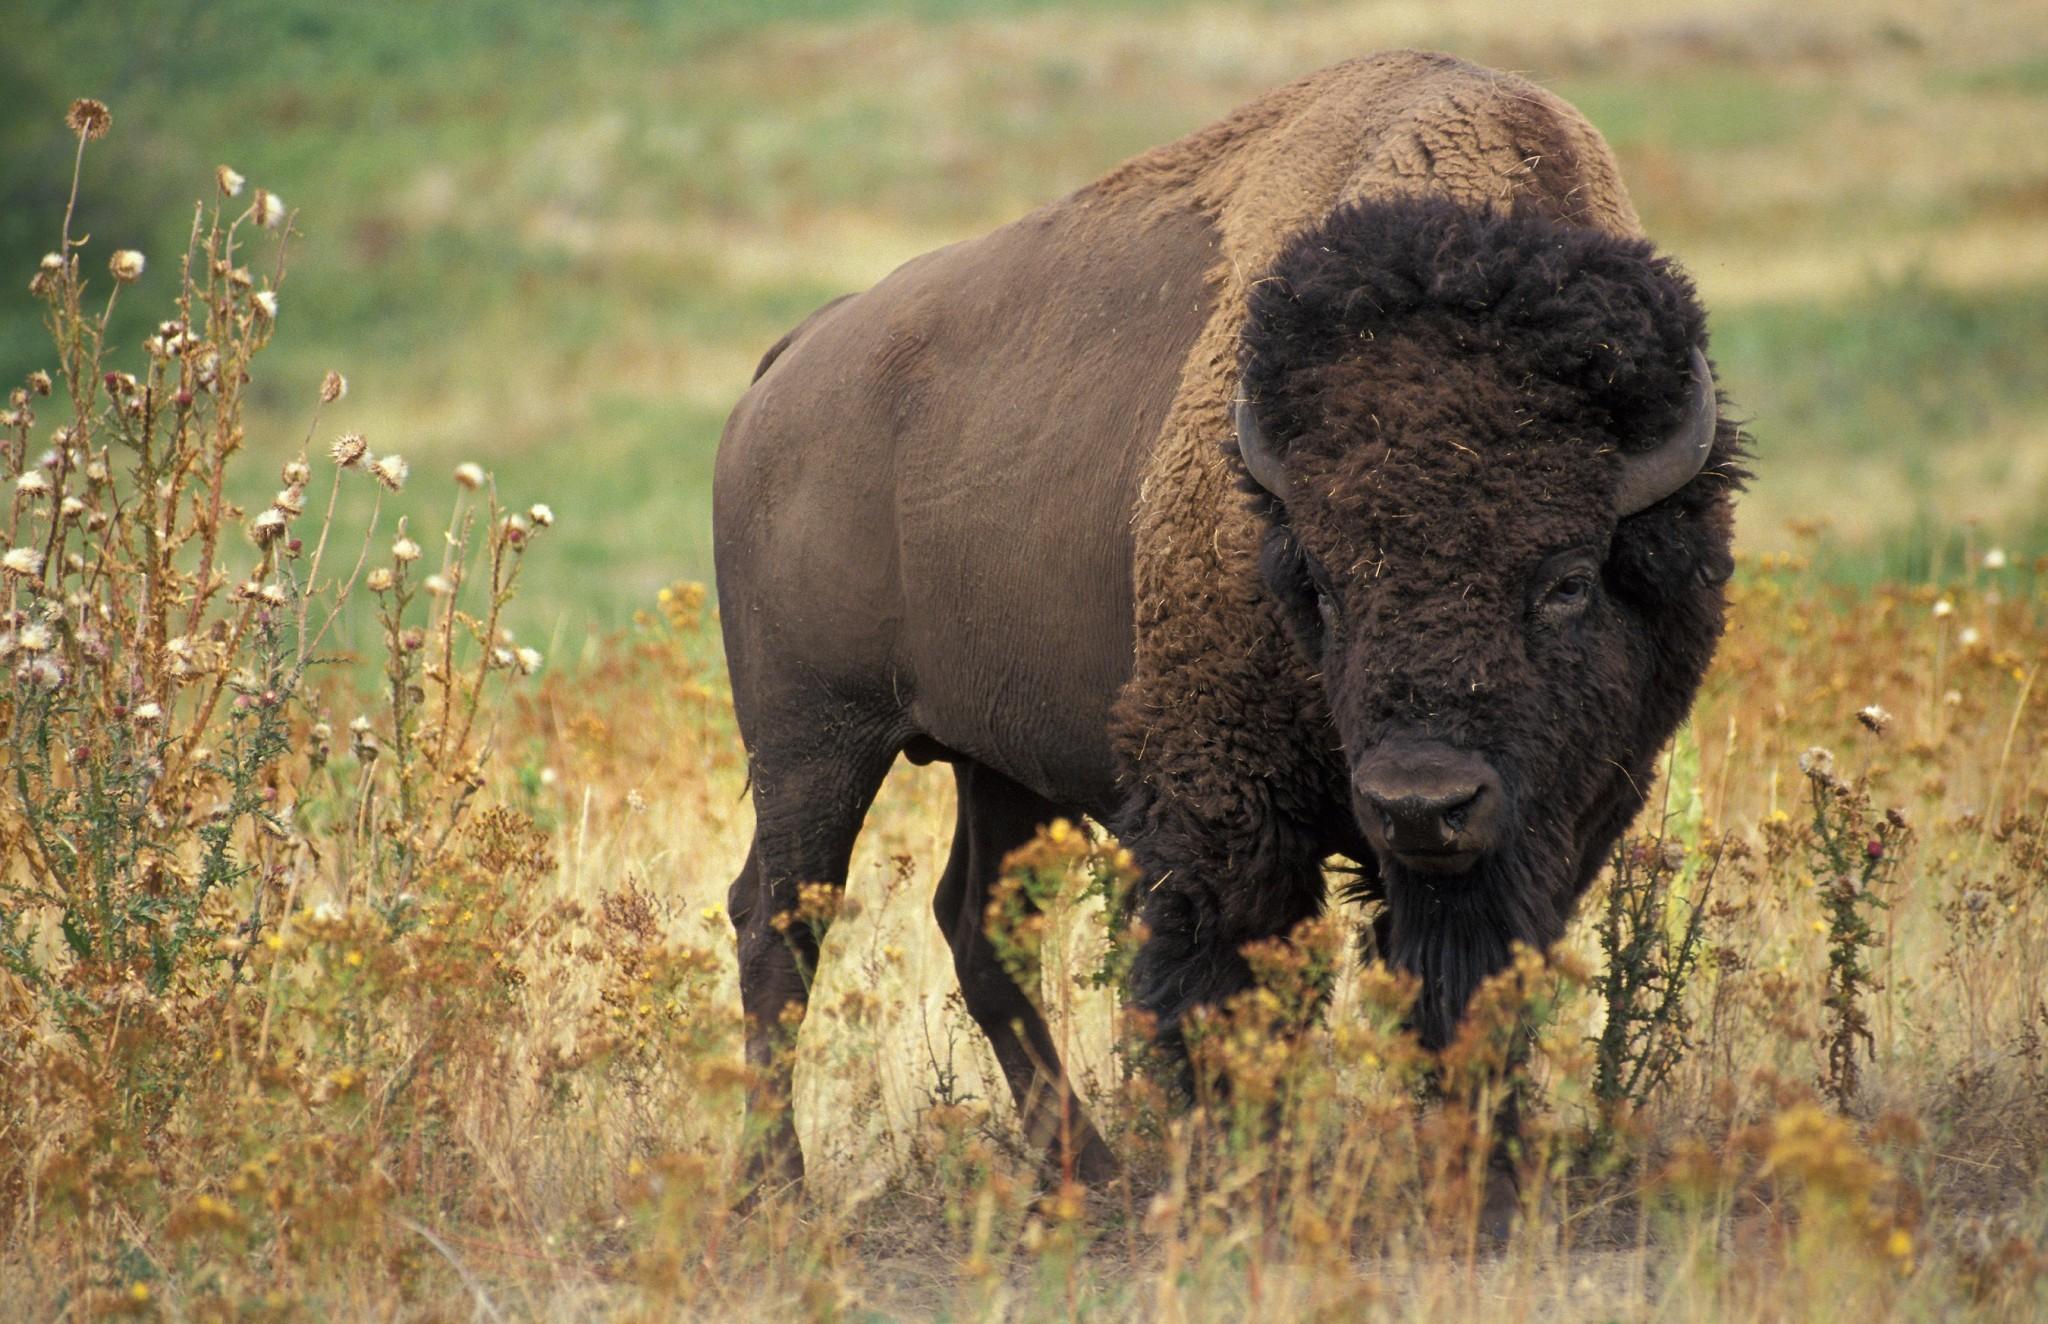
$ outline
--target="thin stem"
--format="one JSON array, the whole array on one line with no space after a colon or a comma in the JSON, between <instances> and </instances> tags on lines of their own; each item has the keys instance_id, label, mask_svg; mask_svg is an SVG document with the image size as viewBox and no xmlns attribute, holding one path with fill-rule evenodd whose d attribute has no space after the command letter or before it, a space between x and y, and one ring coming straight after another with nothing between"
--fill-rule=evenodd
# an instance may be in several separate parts
<instances>
[{"instance_id":1,"label":"thin stem","mask_svg":"<svg viewBox=\"0 0 2048 1324\"><path fill-rule=\"evenodd\" d=\"M73 246L70 236L70 228L74 213L82 172L82 161L88 137L85 131L80 130L78 137L78 145L74 162L74 169L61 232L62 240L61 254L68 259ZM79 246L83 245L87 239L80 239Z\"/></svg>"}]
</instances>

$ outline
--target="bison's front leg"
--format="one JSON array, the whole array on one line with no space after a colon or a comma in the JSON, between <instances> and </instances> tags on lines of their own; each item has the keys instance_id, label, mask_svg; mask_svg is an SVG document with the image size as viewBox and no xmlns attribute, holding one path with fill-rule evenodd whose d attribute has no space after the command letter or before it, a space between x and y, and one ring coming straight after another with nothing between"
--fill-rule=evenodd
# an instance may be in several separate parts
<instances>
[{"instance_id":1,"label":"bison's front leg","mask_svg":"<svg viewBox=\"0 0 2048 1324\"><path fill-rule=\"evenodd\" d=\"M1290 933L1297 924L1320 913L1326 897L1319 850L1308 836L1240 798L1225 813L1197 814L1189 806L1154 793L1123 825L1122 838L1138 864L1143 878L1137 911L1150 933L1131 970L1131 995L1135 1005L1156 1018L1155 1043L1165 1069L1186 1096L1193 1092L1185 1020L1198 1007L1218 1007L1253 982L1243 950L1247 944Z\"/></svg>"}]
</instances>

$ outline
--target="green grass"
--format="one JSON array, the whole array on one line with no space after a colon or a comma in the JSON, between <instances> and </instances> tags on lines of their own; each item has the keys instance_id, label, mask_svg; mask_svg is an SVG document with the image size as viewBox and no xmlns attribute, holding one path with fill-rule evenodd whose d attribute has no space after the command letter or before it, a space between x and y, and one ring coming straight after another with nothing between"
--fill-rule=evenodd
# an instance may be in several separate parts
<instances>
[{"instance_id":1,"label":"green grass","mask_svg":"<svg viewBox=\"0 0 2048 1324\"><path fill-rule=\"evenodd\" d=\"M1776 78L1715 65L1671 76L1646 77L1641 71L1593 77L1576 75L1548 81L1550 87L1580 109L1617 151L1625 153L1653 149L1682 153L1781 143L1798 135L1830 101L1822 89L1789 84Z\"/></svg>"},{"instance_id":2,"label":"green grass","mask_svg":"<svg viewBox=\"0 0 2048 1324\"><path fill-rule=\"evenodd\" d=\"M1715 316L1713 348L1734 393L1768 445L1817 449L1832 459L1889 460L1907 465L1917 478L1934 477L1944 445L1984 434L1993 422L2039 408L2042 388L2040 346L2048 343L2048 285L1963 295L1912 280L1877 286L1855 299L1833 304L1791 303L1736 308Z\"/></svg>"},{"instance_id":3,"label":"green grass","mask_svg":"<svg viewBox=\"0 0 2048 1324\"><path fill-rule=\"evenodd\" d=\"M2033 54L2011 61L1963 71L1945 71L1930 80L1930 85L1938 91L1985 92L2007 92L2039 97L2048 96L2048 55Z\"/></svg>"}]
</instances>

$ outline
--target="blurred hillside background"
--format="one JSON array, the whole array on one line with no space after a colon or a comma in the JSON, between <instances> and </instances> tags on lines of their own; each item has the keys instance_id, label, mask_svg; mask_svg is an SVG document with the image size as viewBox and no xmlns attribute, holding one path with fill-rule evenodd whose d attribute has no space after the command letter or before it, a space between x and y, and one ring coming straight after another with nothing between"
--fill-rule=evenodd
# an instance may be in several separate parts
<instances>
[{"instance_id":1,"label":"blurred hillside background","mask_svg":"<svg viewBox=\"0 0 2048 1324\"><path fill-rule=\"evenodd\" d=\"M1299 73L1375 47L1425 45L1528 74L1576 103L1612 141L1650 234L1691 268L1708 298L1724 385L1755 425L1759 479L1742 519L1751 551L1790 546L1789 522L1822 520L1821 565L1842 578L1952 573L1995 544L2022 562L2048 546L2048 5L1837 1L1824 6L1582 0L1575 3L1059 4L1014 0L739 0L561 5L525 0L335 5L311 0L23 0L0 47L0 267L19 283L0 305L0 379L54 364L25 281L56 239L74 147L63 110L79 94L110 102L116 129L89 157L80 218L91 273L115 247L141 247L152 264L118 328L129 354L168 303L192 208L224 161L300 211L293 258L250 447L280 463L298 451L322 372L346 372L352 394L323 418L316 449L347 428L414 465L402 507L445 509L454 464L482 461L510 502L550 501L561 521L516 613L525 635L559 650L619 622L670 579L710 577L708 479L719 427L763 348L820 301L870 283L913 254L997 225ZM252 500L268 497L268 465L250 466Z\"/></svg>"}]
</instances>

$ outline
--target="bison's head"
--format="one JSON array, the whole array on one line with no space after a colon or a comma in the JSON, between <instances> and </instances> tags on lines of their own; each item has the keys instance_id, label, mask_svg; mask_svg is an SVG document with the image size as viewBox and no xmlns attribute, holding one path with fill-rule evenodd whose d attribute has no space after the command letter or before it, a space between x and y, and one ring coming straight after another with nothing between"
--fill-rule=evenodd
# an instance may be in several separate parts
<instances>
[{"instance_id":1,"label":"bison's head","mask_svg":"<svg viewBox=\"0 0 2048 1324\"><path fill-rule=\"evenodd\" d=\"M1643 243L1519 213L1473 211L1440 201L1408 200L1349 206L1291 244L1250 298L1236 444L1268 525L1261 570L1292 636L1322 684L1348 769L1348 801L1388 904L1388 958L1424 977L1418 1024L1427 1043L1443 1044L1475 983L1506 962L1513 941L1547 947L1620 831L1641 807L1655 755L1688 709L1720 632L1739 455L1736 428L1719 420L1699 304L1687 278Z\"/></svg>"}]
</instances>

